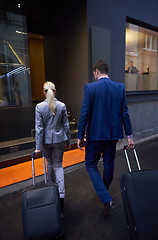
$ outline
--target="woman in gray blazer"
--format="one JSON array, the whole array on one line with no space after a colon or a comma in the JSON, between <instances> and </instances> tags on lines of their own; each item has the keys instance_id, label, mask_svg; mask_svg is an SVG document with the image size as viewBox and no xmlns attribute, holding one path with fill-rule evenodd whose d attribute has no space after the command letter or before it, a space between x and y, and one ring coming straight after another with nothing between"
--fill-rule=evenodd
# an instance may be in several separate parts
<instances>
[{"instance_id":1,"label":"woman in gray blazer","mask_svg":"<svg viewBox=\"0 0 158 240\"><path fill-rule=\"evenodd\" d=\"M64 171L62 166L62 162L65 144L70 146L70 130L66 107L65 104L57 100L55 96L56 91L55 86L52 82L45 82L43 89L46 98L42 103L37 104L35 112L35 117L36 139L36 148L35 153L39 153L40 151L44 151L47 163L47 167L48 177L49 182L55 182L58 184L59 194L61 199L62 207L64 204L65 191L64 178Z\"/></svg>"}]
</instances>

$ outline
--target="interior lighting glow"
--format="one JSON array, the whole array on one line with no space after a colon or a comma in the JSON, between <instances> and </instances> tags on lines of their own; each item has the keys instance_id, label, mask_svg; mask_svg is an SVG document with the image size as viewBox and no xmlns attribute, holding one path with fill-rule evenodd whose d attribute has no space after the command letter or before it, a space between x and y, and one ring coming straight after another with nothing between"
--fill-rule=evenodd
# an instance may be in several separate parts
<instances>
[{"instance_id":1,"label":"interior lighting glow","mask_svg":"<svg viewBox=\"0 0 158 240\"><path fill-rule=\"evenodd\" d=\"M27 35L27 33L25 32L23 32L16 30L17 35L18 34Z\"/></svg>"}]
</instances>

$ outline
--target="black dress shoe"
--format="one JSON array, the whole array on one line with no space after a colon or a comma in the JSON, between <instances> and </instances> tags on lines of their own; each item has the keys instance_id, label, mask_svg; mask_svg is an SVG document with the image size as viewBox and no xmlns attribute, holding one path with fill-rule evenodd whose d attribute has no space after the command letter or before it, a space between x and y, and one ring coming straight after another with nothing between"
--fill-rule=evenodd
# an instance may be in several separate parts
<instances>
[{"instance_id":1,"label":"black dress shoe","mask_svg":"<svg viewBox=\"0 0 158 240\"><path fill-rule=\"evenodd\" d=\"M112 200L111 202L110 202L104 206L104 210L103 211L104 217L105 217L113 210L117 208L117 207Z\"/></svg>"}]
</instances>

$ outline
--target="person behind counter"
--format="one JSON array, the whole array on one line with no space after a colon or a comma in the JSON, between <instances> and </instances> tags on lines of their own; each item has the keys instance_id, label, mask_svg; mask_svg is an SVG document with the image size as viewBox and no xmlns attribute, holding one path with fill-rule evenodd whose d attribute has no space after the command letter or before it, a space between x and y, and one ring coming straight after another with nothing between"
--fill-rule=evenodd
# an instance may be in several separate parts
<instances>
[{"instance_id":1,"label":"person behind counter","mask_svg":"<svg viewBox=\"0 0 158 240\"><path fill-rule=\"evenodd\" d=\"M129 66L127 72L128 73L135 74L136 72L136 75L138 71L139 73L139 70L134 66L133 65L133 61L131 61L129 62Z\"/></svg>"}]
</instances>

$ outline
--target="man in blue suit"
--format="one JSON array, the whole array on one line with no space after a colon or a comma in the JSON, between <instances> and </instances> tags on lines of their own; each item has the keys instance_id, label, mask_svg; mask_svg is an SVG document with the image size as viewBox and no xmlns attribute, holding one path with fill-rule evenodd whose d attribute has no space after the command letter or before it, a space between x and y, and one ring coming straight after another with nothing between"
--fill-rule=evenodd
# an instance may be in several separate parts
<instances>
[{"instance_id":1,"label":"man in blue suit","mask_svg":"<svg viewBox=\"0 0 158 240\"><path fill-rule=\"evenodd\" d=\"M128 148L133 148L134 146L132 135L132 130L130 118L128 112L127 102L126 101L125 88L124 84L118 83L110 80L108 76L108 72L109 68L108 64L104 60L100 60L96 62L93 68L93 73L96 81L85 85L84 90L84 97L80 117L78 131L78 148L81 149L81 142L84 137L85 131L86 128L85 164L89 175L92 181L94 187L98 196L101 200L104 205L104 217L113 209L117 207L113 202L108 190L113 178L114 166L114 162L116 151L116 145L119 139L123 139L123 125L124 127L125 133L128 139ZM103 156L103 163L104 165L103 180L98 170L97 165L102 154Z\"/></svg>"}]
</instances>

